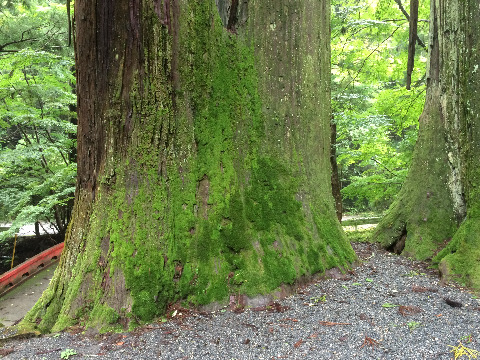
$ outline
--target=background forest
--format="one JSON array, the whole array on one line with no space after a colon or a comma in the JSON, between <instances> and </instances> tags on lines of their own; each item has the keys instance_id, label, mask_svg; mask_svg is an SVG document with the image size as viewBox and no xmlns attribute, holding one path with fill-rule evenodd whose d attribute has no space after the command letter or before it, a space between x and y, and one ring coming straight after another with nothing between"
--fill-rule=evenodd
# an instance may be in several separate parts
<instances>
[{"instance_id":1,"label":"background forest","mask_svg":"<svg viewBox=\"0 0 480 360\"><path fill-rule=\"evenodd\" d=\"M411 90L406 89L409 25L408 20L409 2L398 0L332 0L331 5L332 89L332 121L336 126L336 152L343 205L345 213L384 212L392 202L406 176L418 130L418 121L425 99L425 77L427 56L429 1L420 2L418 34ZM76 170L76 132L74 58L67 4L38 0L26 1L4 1L0 7L0 223L12 224L9 229L0 233L0 242L8 239L24 225L36 223L37 233L45 226L64 234L72 207Z\"/></svg>"},{"instance_id":2,"label":"background forest","mask_svg":"<svg viewBox=\"0 0 480 360\"><path fill-rule=\"evenodd\" d=\"M70 215L75 185L76 167L76 141L75 86L73 48L70 44L69 27L66 4L35 0L31 1L5 1L0 6L0 222L11 223L11 228L0 233L0 240L11 238L23 225L35 223L37 234L47 227L64 234Z\"/></svg>"},{"instance_id":3,"label":"background forest","mask_svg":"<svg viewBox=\"0 0 480 360\"><path fill-rule=\"evenodd\" d=\"M410 90L406 89L409 30L409 2L396 0L362 1L334 0L332 4L332 95L333 121L337 126L336 149L344 211L348 213L367 212L383 212L390 205L406 177L418 131L418 119L422 111L425 100L429 5L429 1L421 1L419 5L418 37Z\"/></svg>"}]
</instances>

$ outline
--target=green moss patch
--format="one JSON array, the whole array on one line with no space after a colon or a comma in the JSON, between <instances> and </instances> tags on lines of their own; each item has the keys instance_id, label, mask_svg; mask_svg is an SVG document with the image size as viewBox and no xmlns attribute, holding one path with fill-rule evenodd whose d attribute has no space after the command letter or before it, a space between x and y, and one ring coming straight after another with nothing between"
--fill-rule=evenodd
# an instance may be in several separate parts
<instances>
[{"instance_id":1,"label":"green moss patch","mask_svg":"<svg viewBox=\"0 0 480 360\"><path fill-rule=\"evenodd\" d=\"M448 280L454 281L466 286L473 288L478 291L480 288L480 218L467 218L462 224L450 242L433 260L434 263L438 264L443 276Z\"/></svg>"}]
</instances>

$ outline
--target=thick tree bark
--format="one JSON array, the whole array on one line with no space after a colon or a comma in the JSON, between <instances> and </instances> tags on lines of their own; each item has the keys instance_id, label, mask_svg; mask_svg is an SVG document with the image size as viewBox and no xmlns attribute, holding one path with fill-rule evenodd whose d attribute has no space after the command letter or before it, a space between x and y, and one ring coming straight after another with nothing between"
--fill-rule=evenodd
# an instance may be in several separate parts
<instances>
[{"instance_id":1,"label":"thick tree bark","mask_svg":"<svg viewBox=\"0 0 480 360\"><path fill-rule=\"evenodd\" d=\"M337 266L345 266L355 258L336 218L330 180L330 97L329 7L327 1L309 0L255 0L239 2L235 0L137 0L95 3L77 0L75 4L78 84L78 174L75 206L60 264L48 289L24 321L24 325L35 325L42 331L54 331L79 322L98 327L127 327L163 314L170 303L182 300L194 305L228 301L230 296L267 294L298 279Z\"/></svg>"},{"instance_id":2,"label":"thick tree bark","mask_svg":"<svg viewBox=\"0 0 480 360\"><path fill-rule=\"evenodd\" d=\"M430 57L427 94L425 108L420 118L420 128L411 169L399 196L377 229L376 236L386 247L421 259L434 258L446 276L454 274L468 285L480 288L480 240L479 235L480 202L479 190L480 182L479 163L480 153L479 116L480 110L478 54L480 31L478 23L479 10L477 1L454 1L434 0L431 4Z\"/></svg>"}]
</instances>

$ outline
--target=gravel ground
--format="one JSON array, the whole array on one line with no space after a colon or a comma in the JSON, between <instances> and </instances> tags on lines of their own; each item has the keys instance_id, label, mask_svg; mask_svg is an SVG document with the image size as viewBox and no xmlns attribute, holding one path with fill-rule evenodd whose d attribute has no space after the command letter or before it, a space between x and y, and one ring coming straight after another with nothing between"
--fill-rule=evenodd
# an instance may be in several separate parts
<instances>
[{"instance_id":1,"label":"gravel ground","mask_svg":"<svg viewBox=\"0 0 480 360\"><path fill-rule=\"evenodd\" d=\"M436 275L423 264L398 256L389 254L370 244L353 244L362 263L351 272L333 279L321 280L299 289L295 295L271 304L266 308L233 311L224 309L211 313L190 312L180 309L172 319L165 323L154 323L129 333L119 334L63 333L23 340L9 340L0 351L6 359L56 359L69 358L73 360L97 358L108 359L352 359L453 359L452 346L458 346L460 341L470 349L480 350L480 302L470 292L450 286L443 286ZM66 356L67 349L71 349L76 355ZM466 359L466 355L458 358Z\"/></svg>"}]
</instances>

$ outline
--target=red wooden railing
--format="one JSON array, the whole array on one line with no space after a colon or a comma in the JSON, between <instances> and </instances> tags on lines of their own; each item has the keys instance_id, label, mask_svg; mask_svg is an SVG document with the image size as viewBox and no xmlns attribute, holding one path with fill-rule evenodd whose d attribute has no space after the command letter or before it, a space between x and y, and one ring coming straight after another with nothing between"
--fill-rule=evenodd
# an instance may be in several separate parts
<instances>
[{"instance_id":1,"label":"red wooden railing","mask_svg":"<svg viewBox=\"0 0 480 360\"><path fill-rule=\"evenodd\" d=\"M47 267L59 259L64 246L63 242L48 249L18 265L16 267L5 273L0 278L0 296L1 296L22 282L43 269Z\"/></svg>"}]
</instances>

